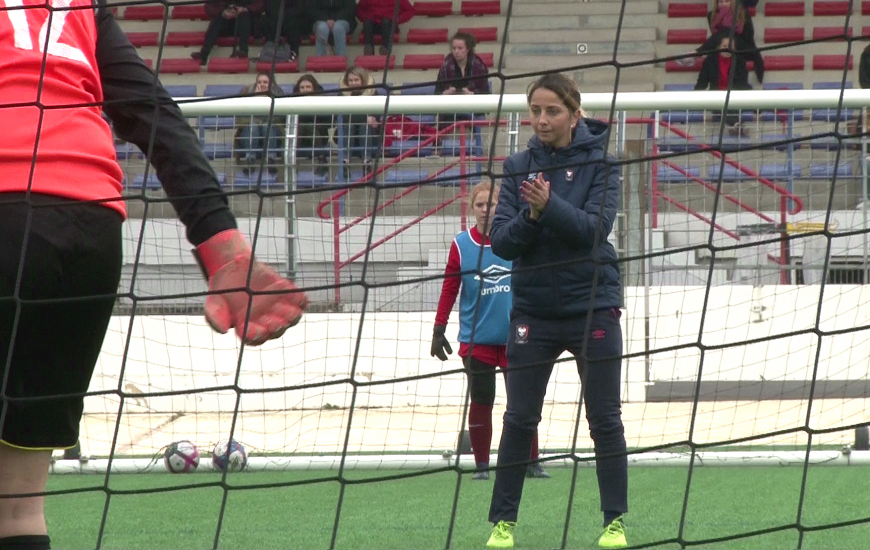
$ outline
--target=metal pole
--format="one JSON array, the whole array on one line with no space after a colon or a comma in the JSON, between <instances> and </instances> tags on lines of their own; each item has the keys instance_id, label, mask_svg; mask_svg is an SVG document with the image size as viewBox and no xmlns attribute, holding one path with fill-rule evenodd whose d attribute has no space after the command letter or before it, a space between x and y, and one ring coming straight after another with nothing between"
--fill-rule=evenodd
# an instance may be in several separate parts
<instances>
[{"instance_id":1,"label":"metal pole","mask_svg":"<svg viewBox=\"0 0 870 550\"><path fill-rule=\"evenodd\" d=\"M295 281L297 275L295 251L296 227L297 214L296 210L297 168L296 152L298 137L298 115L287 116L284 157L286 161L284 167L285 189L286 196L285 205L285 215L287 236L285 240L287 263L287 277Z\"/></svg>"}]
</instances>

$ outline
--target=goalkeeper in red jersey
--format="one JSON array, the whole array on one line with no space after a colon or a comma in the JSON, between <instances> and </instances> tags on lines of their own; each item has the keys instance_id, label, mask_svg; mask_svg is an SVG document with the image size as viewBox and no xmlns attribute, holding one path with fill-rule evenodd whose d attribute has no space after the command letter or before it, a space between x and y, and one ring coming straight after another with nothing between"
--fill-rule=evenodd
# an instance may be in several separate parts
<instances>
[{"instance_id":1,"label":"goalkeeper in red jersey","mask_svg":"<svg viewBox=\"0 0 870 550\"><path fill-rule=\"evenodd\" d=\"M52 450L76 445L85 395L115 303L122 267L122 225L127 213L121 197L123 174L115 158L112 132L102 115L109 117L118 136L146 151L208 277L210 293L204 304L209 325L221 333L233 330L249 345L263 344L299 322L307 303L305 295L267 266L253 259L251 248L239 231L224 195L194 133L176 105L134 49L106 6L86 0L0 0L0 100L3 104L4 129L0 136L0 415L0 550L44 550L50 548L44 515L44 496L31 496L45 491Z\"/></svg>"},{"instance_id":2,"label":"goalkeeper in red jersey","mask_svg":"<svg viewBox=\"0 0 870 550\"><path fill-rule=\"evenodd\" d=\"M456 237L451 246L436 317L430 354L444 361L452 351L445 334L446 326L457 296L460 297L459 355L467 369L471 401L468 416L468 430L476 465L474 480L488 480L492 435L492 414L496 388L496 369L508 365L505 351L510 321L511 295L511 263L493 254L489 241L490 219L498 200L498 189L492 190L491 183L483 182L472 188L469 202L477 224ZM526 475L533 478L550 478L538 461L538 436L535 432Z\"/></svg>"}]
</instances>

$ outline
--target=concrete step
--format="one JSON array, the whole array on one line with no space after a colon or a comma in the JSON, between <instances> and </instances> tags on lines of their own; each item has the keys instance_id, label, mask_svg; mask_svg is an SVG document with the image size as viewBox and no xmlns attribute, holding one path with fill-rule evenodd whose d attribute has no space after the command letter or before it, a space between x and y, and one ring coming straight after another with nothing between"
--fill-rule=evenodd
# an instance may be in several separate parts
<instances>
[{"instance_id":1,"label":"concrete step","mask_svg":"<svg viewBox=\"0 0 870 550\"><path fill-rule=\"evenodd\" d=\"M560 70L567 68L578 67L600 63L609 63L614 61L614 55L598 55L594 54L578 55L571 55L567 54L561 55L522 55L512 54L507 60L507 66L513 71L522 70L535 71L545 67L549 70ZM651 59L650 55L626 54L619 53L615 60L621 63L633 63L646 61Z\"/></svg>"},{"instance_id":2,"label":"concrete step","mask_svg":"<svg viewBox=\"0 0 870 550\"><path fill-rule=\"evenodd\" d=\"M583 62L583 58L590 55L612 55L616 44L612 42L602 42L582 43L585 50L584 54L578 54L578 42L562 43L551 42L545 43L522 43L512 39L508 49L508 60L520 55L576 55L579 62ZM655 47L654 42L650 41L643 42L639 41L619 41L617 54L641 55L650 60L655 57Z\"/></svg>"},{"instance_id":3,"label":"concrete step","mask_svg":"<svg viewBox=\"0 0 870 550\"><path fill-rule=\"evenodd\" d=\"M619 15L586 15L554 17L550 15L530 15L528 16L511 16L508 29L511 33L516 30L538 30L541 34L540 40L545 41L549 33L556 30L578 30L578 36L582 36L585 29L616 29L619 25ZM622 28L650 28L650 17L626 17L622 23Z\"/></svg>"},{"instance_id":4,"label":"concrete step","mask_svg":"<svg viewBox=\"0 0 870 550\"><path fill-rule=\"evenodd\" d=\"M552 17L558 17L578 15L619 15L622 10L623 2L528 2L515 4L512 9L512 17L537 15L545 13ZM634 0L625 3L625 15L650 15L659 13L658 3L654 0Z\"/></svg>"},{"instance_id":5,"label":"concrete step","mask_svg":"<svg viewBox=\"0 0 870 550\"><path fill-rule=\"evenodd\" d=\"M547 33L547 43L555 44L560 43L604 43L613 44L616 36L616 29L591 29L580 31L576 29L566 30L552 30ZM620 36L620 41L654 42L656 38L656 32L654 28L628 28L623 30ZM521 44L526 43L541 44L541 32L537 30L511 30L509 38L510 44Z\"/></svg>"}]
</instances>

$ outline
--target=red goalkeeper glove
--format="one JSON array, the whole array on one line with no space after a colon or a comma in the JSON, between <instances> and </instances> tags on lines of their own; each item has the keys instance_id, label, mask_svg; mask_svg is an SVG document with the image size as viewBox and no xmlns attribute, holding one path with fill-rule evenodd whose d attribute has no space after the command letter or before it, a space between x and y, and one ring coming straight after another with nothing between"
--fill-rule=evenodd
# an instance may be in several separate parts
<instances>
[{"instance_id":1,"label":"red goalkeeper glove","mask_svg":"<svg viewBox=\"0 0 870 550\"><path fill-rule=\"evenodd\" d=\"M205 317L212 328L223 335L234 327L237 335L248 345L259 345L268 340L280 337L286 330L299 322L308 302L306 295L298 289L293 282L282 277L267 265L252 258L251 248L238 230L226 230L215 235L197 247L196 254L209 281L209 292L205 304ZM276 292L269 294L251 294L251 292ZM245 321L250 305L250 317L246 325ZM241 289L236 291L227 292L232 289ZM250 287L248 285L250 269Z\"/></svg>"}]
</instances>

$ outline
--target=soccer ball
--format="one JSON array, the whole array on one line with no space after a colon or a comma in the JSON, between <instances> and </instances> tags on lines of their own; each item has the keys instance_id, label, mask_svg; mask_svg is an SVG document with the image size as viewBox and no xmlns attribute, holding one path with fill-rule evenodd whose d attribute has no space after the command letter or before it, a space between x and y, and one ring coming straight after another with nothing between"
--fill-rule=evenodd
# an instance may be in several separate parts
<instances>
[{"instance_id":1,"label":"soccer ball","mask_svg":"<svg viewBox=\"0 0 870 550\"><path fill-rule=\"evenodd\" d=\"M240 471L244 469L247 463L247 455L243 446L234 440L218 442L214 448L212 458L212 462L215 468L220 471Z\"/></svg>"},{"instance_id":2,"label":"soccer ball","mask_svg":"<svg viewBox=\"0 0 870 550\"><path fill-rule=\"evenodd\" d=\"M187 440L182 440L173 443L168 447L164 453L164 463L167 470L172 473L188 473L194 471L198 467L200 459L197 447L191 442Z\"/></svg>"}]
</instances>

